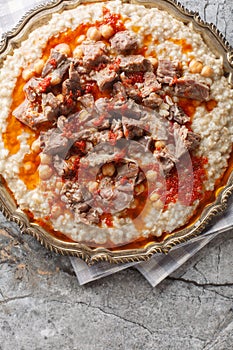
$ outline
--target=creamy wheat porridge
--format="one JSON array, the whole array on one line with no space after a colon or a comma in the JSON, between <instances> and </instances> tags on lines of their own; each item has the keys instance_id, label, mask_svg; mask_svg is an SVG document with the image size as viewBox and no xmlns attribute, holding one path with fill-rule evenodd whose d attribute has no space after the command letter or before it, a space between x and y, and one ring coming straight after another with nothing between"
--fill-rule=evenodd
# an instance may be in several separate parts
<instances>
[{"instance_id":1,"label":"creamy wheat porridge","mask_svg":"<svg viewBox=\"0 0 233 350\"><path fill-rule=\"evenodd\" d=\"M48 223L53 230L61 232L76 241L105 245L122 244L152 234L158 237L164 232L170 232L186 223L209 191L213 191L217 180L221 178L227 167L232 148L233 130L233 93L224 77L221 60L214 56L197 33L165 12L136 5L124 4L115 1L80 6L76 9L53 15L49 23L32 32L12 56L7 57L0 73L0 118L1 122L0 143L0 170L21 209L25 210L42 223Z\"/></svg>"}]
</instances>

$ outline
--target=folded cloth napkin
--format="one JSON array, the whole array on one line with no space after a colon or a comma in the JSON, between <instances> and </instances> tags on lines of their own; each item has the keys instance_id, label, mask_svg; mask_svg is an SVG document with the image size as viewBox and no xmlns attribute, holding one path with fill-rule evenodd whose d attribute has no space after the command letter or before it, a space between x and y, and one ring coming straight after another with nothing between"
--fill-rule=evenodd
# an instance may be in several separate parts
<instances>
[{"instance_id":1,"label":"folded cloth napkin","mask_svg":"<svg viewBox=\"0 0 233 350\"><path fill-rule=\"evenodd\" d=\"M155 254L149 261L138 263L128 263L116 265L105 262L98 263L92 266L88 266L85 262L78 258L71 258L71 262L78 279L80 285L82 285L133 266L138 269L153 287L154 287L184 263L218 235L228 230L233 230L233 201L232 197L229 201L229 207L220 218L218 217L213 221L212 226L208 227L201 235L188 242L179 245L175 247L167 254Z\"/></svg>"},{"instance_id":2,"label":"folded cloth napkin","mask_svg":"<svg viewBox=\"0 0 233 350\"><path fill-rule=\"evenodd\" d=\"M185 262L198 251L213 239L217 235L224 231L232 229L233 219L233 204L231 199L231 203L227 212L213 225L201 235L188 243L186 243L172 249L169 254L155 254L149 261L140 263L130 263L115 265L110 264L106 262L101 262L89 267L83 260L76 258L71 258L72 265L77 276L79 283L83 284L114 273L121 270L134 266L142 273L152 286L156 286L161 281ZM13 27L27 11L36 6L45 2L44 0L10 0L6 1L0 0L1 9L0 18L0 37L3 33L12 29Z\"/></svg>"}]
</instances>

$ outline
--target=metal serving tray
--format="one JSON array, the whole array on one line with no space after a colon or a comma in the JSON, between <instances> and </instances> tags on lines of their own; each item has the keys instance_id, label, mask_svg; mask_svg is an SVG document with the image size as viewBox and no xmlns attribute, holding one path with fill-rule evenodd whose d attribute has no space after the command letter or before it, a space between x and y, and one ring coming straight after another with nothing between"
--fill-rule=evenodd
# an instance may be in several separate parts
<instances>
[{"instance_id":1,"label":"metal serving tray","mask_svg":"<svg viewBox=\"0 0 233 350\"><path fill-rule=\"evenodd\" d=\"M225 175L223 180L219 187L216 189L213 201L207 204L196 218L184 228L166 236L161 242L155 240L142 242L134 246L119 247L112 250L100 247L92 248L86 245L74 242L69 242L55 237L37 224L31 222L25 213L18 209L16 203L9 193L4 179L0 180L0 208L4 215L10 220L17 223L20 227L22 233L26 233L32 235L47 248L58 253L80 257L90 264L99 261L104 260L115 263L147 260L154 254L160 252L166 253L174 246L192 239L200 234L213 217L223 212L227 205L227 201L233 190L233 172L229 169ZM216 55L222 59L224 70L231 86L233 86L233 50L223 36L213 24L208 24L201 20L198 14L186 9L174 0L154 0L148 1L139 0L135 1L123 1L150 7L155 7L165 10L178 19L186 23L190 23L194 30L200 33L210 48ZM47 22L53 13L75 8L81 4L89 1L72 0L70 1L54 0L38 6L26 14L12 31L5 33L0 44L0 68L7 55L12 53L15 48L19 47L21 42L26 39L29 33L34 29Z\"/></svg>"}]
</instances>

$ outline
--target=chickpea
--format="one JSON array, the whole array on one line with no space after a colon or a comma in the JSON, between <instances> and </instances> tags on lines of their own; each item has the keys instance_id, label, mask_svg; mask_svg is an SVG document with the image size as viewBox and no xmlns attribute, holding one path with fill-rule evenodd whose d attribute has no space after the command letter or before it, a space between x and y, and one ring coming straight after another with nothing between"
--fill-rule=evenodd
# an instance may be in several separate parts
<instances>
[{"instance_id":1,"label":"chickpea","mask_svg":"<svg viewBox=\"0 0 233 350\"><path fill-rule=\"evenodd\" d=\"M213 69L209 66L204 66L201 72L201 75L205 77L212 77L214 73Z\"/></svg>"},{"instance_id":2,"label":"chickpea","mask_svg":"<svg viewBox=\"0 0 233 350\"><path fill-rule=\"evenodd\" d=\"M89 192L93 193L96 189L97 191L98 185L98 183L94 181L91 181L88 185Z\"/></svg>"},{"instance_id":3,"label":"chickpea","mask_svg":"<svg viewBox=\"0 0 233 350\"><path fill-rule=\"evenodd\" d=\"M158 59L153 57L147 57L147 58L152 64L156 69L158 65Z\"/></svg>"},{"instance_id":4,"label":"chickpea","mask_svg":"<svg viewBox=\"0 0 233 350\"><path fill-rule=\"evenodd\" d=\"M153 202L153 204L152 204L155 209L157 210L161 210L163 207L164 206L162 201L159 199L158 200Z\"/></svg>"},{"instance_id":5,"label":"chickpea","mask_svg":"<svg viewBox=\"0 0 233 350\"><path fill-rule=\"evenodd\" d=\"M48 165L47 164L43 164L39 166L39 176L41 180L47 180L52 176L53 172L52 168Z\"/></svg>"},{"instance_id":6,"label":"chickpea","mask_svg":"<svg viewBox=\"0 0 233 350\"><path fill-rule=\"evenodd\" d=\"M83 51L81 47L82 46L78 46L74 49L73 53L73 57L78 58L76 59L80 59L83 55Z\"/></svg>"},{"instance_id":7,"label":"chickpea","mask_svg":"<svg viewBox=\"0 0 233 350\"><path fill-rule=\"evenodd\" d=\"M64 96L62 94L58 94L56 97L56 99L60 102L64 102Z\"/></svg>"},{"instance_id":8,"label":"chickpea","mask_svg":"<svg viewBox=\"0 0 233 350\"><path fill-rule=\"evenodd\" d=\"M57 190L61 190L64 185L64 183L63 182L58 180L56 183L56 188Z\"/></svg>"},{"instance_id":9,"label":"chickpea","mask_svg":"<svg viewBox=\"0 0 233 350\"><path fill-rule=\"evenodd\" d=\"M143 191L144 193L145 187L143 184L137 184L139 185L135 186L135 190L136 194L141 194Z\"/></svg>"},{"instance_id":10,"label":"chickpea","mask_svg":"<svg viewBox=\"0 0 233 350\"><path fill-rule=\"evenodd\" d=\"M61 83L61 77L58 76L56 72L56 71L52 73L51 78L50 84L53 86L57 85Z\"/></svg>"},{"instance_id":11,"label":"chickpea","mask_svg":"<svg viewBox=\"0 0 233 350\"><path fill-rule=\"evenodd\" d=\"M115 166L111 163L106 163L108 164L104 164L102 168L102 172L104 176L111 176L109 177L113 176L114 172L115 174Z\"/></svg>"},{"instance_id":12,"label":"chickpea","mask_svg":"<svg viewBox=\"0 0 233 350\"><path fill-rule=\"evenodd\" d=\"M44 153L41 153L40 156L41 164L47 164L47 165L51 164L52 161L51 156Z\"/></svg>"},{"instance_id":13,"label":"chickpea","mask_svg":"<svg viewBox=\"0 0 233 350\"><path fill-rule=\"evenodd\" d=\"M152 170L148 170L146 173L146 177L148 181L155 181L157 177L157 172Z\"/></svg>"},{"instance_id":14,"label":"chickpea","mask_svg":"<svg viewBox=\"0 0 233 350\"><path fill-rule=\"evenodd\" d=\"M159 194L155 192L152 192L150 196L150 200L153 202L157 201L159 198Z\"/></svg>"},{"instance_id":15,"label":"chickpea","mask_svg":"<svg viewBox=\"0 0 233 350\"><path fill-rule=\"evenodd\" d=\"M70 56L71 52L70 46L69 45L65 43L60 43L62 44L59 44L55 46L55 50L56 50L63 54L67 56Z\"/></svg>"},{"instance_id":16,"label":"chickpea","mask_svg":"<svg viewBox=\"0 0 233 350\"><path fill-rule=\"evenodd\" d=\"M158 141L156 141L155 144L155 148L157 149L161 149L165 147L165 142L160 140Z\"/></svg>"},{"instance_id":17,"label":"chickpea","mask_svg":"<svg viewBox=\"0 0 233 350\"><path fill-rule=\"evenodd\" d=\"M98 29L94 27L90 27L87 32L87 37L92 40L95 41L97 41L101 39L101 33Z\"/></svg>"},{"instance_id":18,"label":"chickpea","mask_svg":"<svg viewBox=\"0 0 233 350\"><path fill-rule=\"evenodd\" d=\"M31 69L31 68L27 68L23 70L22 74L22 78L26 81L27 81L33 77L35 73L34 70Z\"/></svg>"},{"instance_id":19,"label":"chickpea","mask_svg":"<svg viewBox=\"0 0 233 350\"><path fill-rule=\"evenodd\" d=\"M34 64L34 70L37 74L41 74L42 71L45 63L44 63L43 59L38 59Z\"/></svg>"},{"instance_id":20,"label":"chickpea","mask_svg":"<svg viewBox=\"0 0 233 350\"><path fill-rule=\"evenodd\" d=\"M76 44L78 44L78 45L82 43L86 38L86 36L84 35L80 35L80 36L76 38Z\"/></svg>"},{"instance_id":21,"label":"chickpea","mask_svg":"<svg viewBox=\"0 0 233 350\"><path fill-rule=\"evenodd\" d=\"M39 152L40 150L40 141L41 140L37 139L32 143L31 148L31 150L35 152Z\"/></svg>"},{"instance_id":22,"label":"chickpea","mask_svg":"<svg viewBox=\"0 0 233 350\"><path fill-rule=\"evenodd\" d=\"M108 39L113 36L114 32L114 29L112 28L113 27L107 24L104 24L106 25L102 25L100 28L100 31L102 35L105 39Z\"/></svg>"},{"instance_id":23,"label":"chickpea","mask_svg":"<svg viewBox=\"0 0 233 350\"><path fill-rule=\"evenodd\" d=\"M189 70L190 72L195 74L196 73L201 73L203 66L203 65L200 61L196 61L194 58L190 63L189 66Z\"/></svg>"}]
</instances>

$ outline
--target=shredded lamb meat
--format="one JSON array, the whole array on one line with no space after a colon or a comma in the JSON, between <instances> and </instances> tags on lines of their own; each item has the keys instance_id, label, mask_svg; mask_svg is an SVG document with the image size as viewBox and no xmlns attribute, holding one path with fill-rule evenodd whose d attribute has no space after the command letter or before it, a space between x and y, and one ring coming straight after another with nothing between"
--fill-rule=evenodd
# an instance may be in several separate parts
<instances>
[{"instance_id":1,"label":"shredded lamb meat","mask_svg":"<svg viewBox=\"0 0 233 350\"><path fill-rule=\"evenodd\" d=\"M52 157L54 172L63 179L64 185L61 191L61 199L74 213L75 221L87 224L100 225L101 216L107 209L113 212L123 211L131 206L135 196L140 195L134 190L138 185L145 184L140 188L146 188L146 176L135 161L128 159L124 147L117 151L117 146L123 141L134 141L130 149L137 153L149 151L158 162L167 176L187 152L195 152L200 142L200 136L191 131L187 124L191 119L178 104L179 98L201 101L207 101L210 96L210 88L205 84L183 76L179 61L159 60L157 70L152 64L150 60L138 53L139 43L138 38L126 30L115 33L110 39L108 45L101 41L86 40L81 45L83 56L79 59L69 58L55 49L51 49L51 53L43 68L41 75L30 79L24 86L25 100L14 112L14 116L21 122L34 130L38 130L44 123L49 122L51 127L40 132L40 147L43 153ZM77 182L82 166L85 171L85 165L90 165L88 177L95 175L94 184L91 188L89 180L84 178L81 185ZM159 114L159 107L169 101L164 117ZM110 169L108 175L103 171L103 164L107 164ZM87 164L83 162L91 151L92 156ZM156 148L156 141L162 142L163 147ZM103 154L97 150L101 144ZM172 102L175 95L177 102Z\"/></svg>"}]
</instances>

